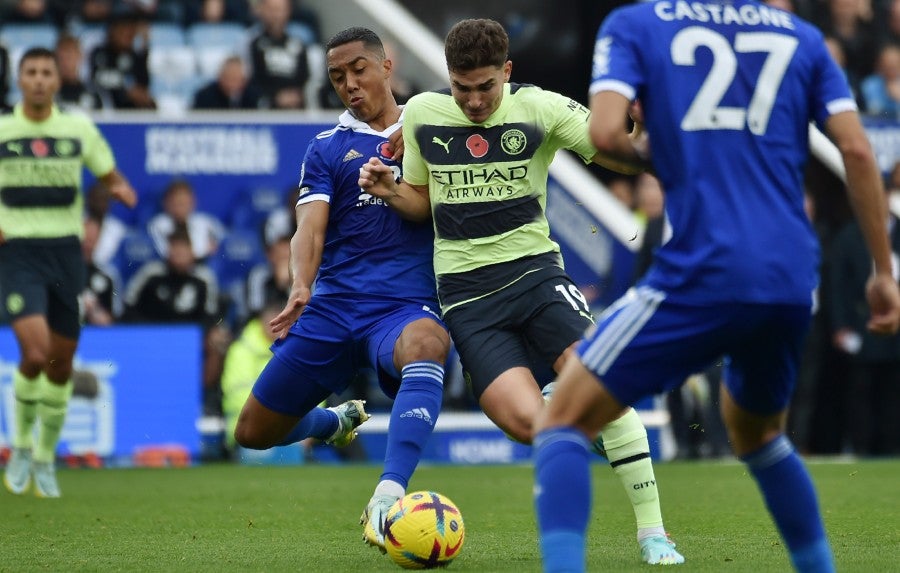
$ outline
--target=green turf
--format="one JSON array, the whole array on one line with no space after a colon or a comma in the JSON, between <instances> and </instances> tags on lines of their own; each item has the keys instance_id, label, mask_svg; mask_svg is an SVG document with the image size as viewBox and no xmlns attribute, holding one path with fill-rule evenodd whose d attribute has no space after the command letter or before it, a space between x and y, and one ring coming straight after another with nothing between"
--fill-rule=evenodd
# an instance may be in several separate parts
<instances>
[{"instance_id":1,"label":"green turf","mask_svg":"<svg viewBox=\"0 0 900 573\"><path fill-rule=\"evenodd\" d=\"M332 571L339 572L400 571L389 559L363 544L357 519L379 475L378 466L346 466L246 467L215 465L181 469L59 470L63 499L46 500L0 492L0 572L55 571L203 571L228 572ZM789 561L750 478L739 464L670 463L656 465L666 524L687 560L681 571L760 572L789 570ZM468 534L461 555L451 566L450 571L540 571L531 499L532 476L530 467L520 466L420 467L411 489L433 489L446 494L462 508ZM899 571L900 554L900 460L876 462L809 464L818 486L839 570L849 572ZM633 518L623 490L607 467L595 463L595 494L588 559L590 571L647 571L639 561Z\"/></svg>"}]
</instances>

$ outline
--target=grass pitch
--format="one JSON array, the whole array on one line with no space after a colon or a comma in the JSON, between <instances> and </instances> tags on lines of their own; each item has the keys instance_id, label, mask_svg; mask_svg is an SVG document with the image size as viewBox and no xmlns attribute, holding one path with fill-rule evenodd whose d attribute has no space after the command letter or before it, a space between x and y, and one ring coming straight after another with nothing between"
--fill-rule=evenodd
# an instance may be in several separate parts
<instances>
[{"instance_id":1,"label":"grass pitch","mask_svg":"<svg viewBox=\"0 0 900 573\"><path fill-rule=\"evenodd\" d=\"M149 571L232 572L330 571L351 572L400 571L388 558L363 544L358 518L381 472L375 465L309 465L286 467L210 465L181 469L59 470L63 499L46 500L0 492L0 572L61 571ZM666 525L688 562L679 571L748 572L789 571L789 560L750 477L737 463L669 463L656 465ZM462 509L467 531L465 546L450 571L515 572L541 571L531 498L532 470L527 466L428 466L419 468L409 488L441 491ZM900 460L843 463L810 463L840 572L897 572L900 552ZM595 463L593 508L588 561L590 571L645 571L651 567L640 563L633 516L624 492L609 468Z\"/></svg>"}]
</instances>

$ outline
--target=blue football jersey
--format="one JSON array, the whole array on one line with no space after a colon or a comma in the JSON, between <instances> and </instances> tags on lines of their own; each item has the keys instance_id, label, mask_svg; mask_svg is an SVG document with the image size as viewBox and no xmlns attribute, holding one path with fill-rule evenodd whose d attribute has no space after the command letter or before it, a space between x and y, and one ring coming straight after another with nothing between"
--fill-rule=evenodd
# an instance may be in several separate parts
<instances>
[{"instance_id":1,"label":"blue football jersey","mask_svg":"<svg viewBox=\"0 0 900 573\"><path fill-rule=\"evenodd\" d=\"M803 208L803 172L808 159L808 122L823 123L831 115L856 108L844 75L831 58L817 29L793 15L751 0L723 1L658 1L623 7L610 14L599 30L594 51L591 95L607 89L641 101L651 145L653 165L666 193L666 213L672 225L672 238L659 249L645 282L688 304L735 301L774 303L809 303L817 278L818 242Z\"/></svg>"},{"instance_id":2,"label":"blue football jersey","mask_svg":"<svg viewBox=\"0 0 900 573\"><path fill-rule=\"evenodd\" d=\"M384 132L377 132L345 111L335 128L320 133L309 144L301 171L299 204L321 200L329 203L330 209L323 253L315 288L315 296L331 296L396 299L412 301L437 309L436 286L433 268L433 231L430 221L422 224L404 220L382 200L374 197L362 190L358 184L360 167L372 157L377 157L394 170L396 177L400 177L401 165L389 155L388 136L401 127L399 122Z\"/></svg>"}]
</instances>

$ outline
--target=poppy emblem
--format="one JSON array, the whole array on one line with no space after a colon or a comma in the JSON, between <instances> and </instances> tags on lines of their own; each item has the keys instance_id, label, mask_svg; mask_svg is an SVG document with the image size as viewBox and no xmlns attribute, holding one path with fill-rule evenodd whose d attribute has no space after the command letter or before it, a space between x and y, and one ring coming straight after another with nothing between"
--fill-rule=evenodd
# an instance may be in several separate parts
<instances>
[{"instance_id":1,"label":"poppy emblem","mask_svg":"<svg viewBox=\"0 0 900 573\"><path fill-rule=\"evenodd\" d=\"M36 139L31 141L30 147L32 152L35 157L46 157L49 152L49 147L46 141L42 139Z\"/></svg>"},{"instance_id":2,"label":"poppy emblem","mask_svg":"<svg viewBox=\"0 0 900 573\"><path fill-rule=\"evenodd\" d=\"M466 147L474 158L482 158L488 153L489 147L488 141L484 137L479 134L473 134L466 139Z\"/></svg>"}]
</instances>

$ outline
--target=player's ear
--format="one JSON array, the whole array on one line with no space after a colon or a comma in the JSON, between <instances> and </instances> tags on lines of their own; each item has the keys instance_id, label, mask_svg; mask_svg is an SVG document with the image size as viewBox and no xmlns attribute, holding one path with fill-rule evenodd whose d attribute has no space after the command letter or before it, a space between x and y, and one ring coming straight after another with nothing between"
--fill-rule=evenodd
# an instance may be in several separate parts
<instances>
[{"instance_id":1,"label":"player's ear","mask_svg":"<svg viewBox=\"0 0 900 573\"><path fill-rule=\"evenodd\" d=\"M393 63L391 59L386 58L382 60L382 64L385 75L386 78L391 76L392 74Z\"/></svg>"},{"instance_id":2,"label":"player's ear","mask_svg":"<svg viewBox=\"0 0 900 573\"><path fill-rule=\"evenodd\" d=\"M503 68L504 77L505 83L509 81L511 76L512 64L511 60L508 60L504 63Z\"/></svg>"}]
</instances>

